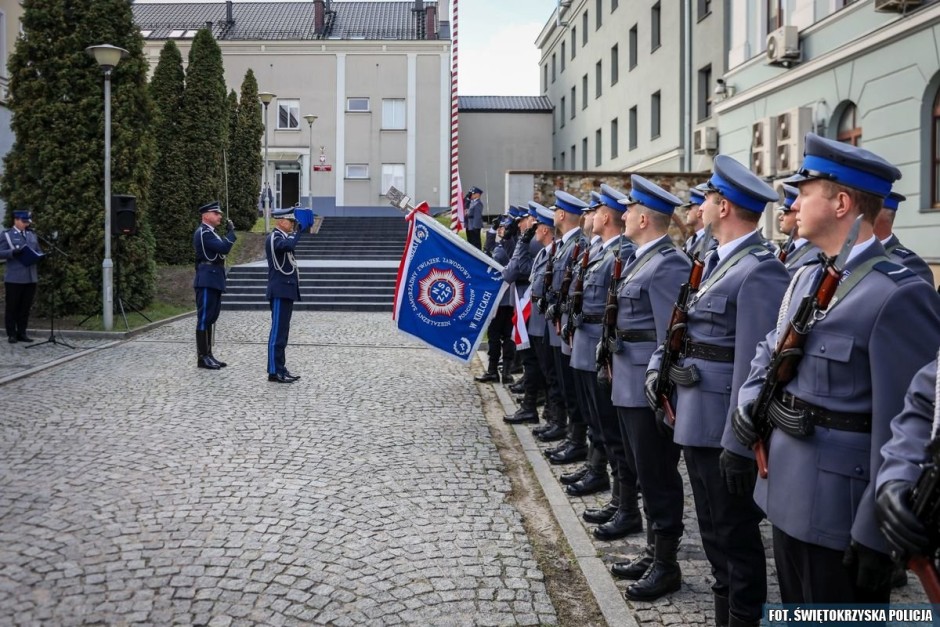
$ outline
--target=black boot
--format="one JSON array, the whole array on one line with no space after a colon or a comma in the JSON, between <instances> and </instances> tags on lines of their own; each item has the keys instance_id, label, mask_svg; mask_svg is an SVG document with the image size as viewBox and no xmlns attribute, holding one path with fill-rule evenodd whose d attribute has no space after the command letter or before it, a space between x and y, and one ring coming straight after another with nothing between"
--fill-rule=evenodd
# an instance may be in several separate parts
<instances>
[{"instance_id":1,"label":"black boot","mask_svg":"<svg viewBox=\"0 0 940 627\"><path fill-rule=\"evenodd\" d=\"M719 595L718 593L714 593L713 599L714 603L715 623L715 627L729 627L730 611L729 598L725 595Z\"/></svg>"},{"instance_id":2,"label":"black boot","mask_svg":"<svg viewBox=\"0 0 940 627\"><path fill-rule=\"evenodd\" d=\"M196 330L197 352L197 367L206 369L217 370L222 367L209 356L208 340L206 331Z\"/></svg>"},{"instance_id":3,"label":"black boot","mask_svg":"<svg viewBox=\"0 0 940 627\"><path fill-rule=\"evenodd\" d=\"M208 354L209 358L223 368L227 366L227 363L217 359L213 353L214 330L215 324L209 326L207 330L208 350Z\"/></svg>"},{"instance_id":4,"label":"black boot","mask_svg":"<svg viewBox=\"0 0 940 627\"><path fill-rule=\"evenodd\" d=\"M501 374L501 382L505 385L509 385L514 383L515 379L505 366L500 370Z\"/></svg>"},{"instance_id":5,"label":"black boot","mask_svg":"<svg viewBox=\"0 0 940 627\"><path fill-rule=\"evenodd\" d=\"M562 465L586 460L588 456L588 446L585 444L577 444L569 441L565 447L549 456L549 462L554 465Z\"/></svg>"},{"instance_id":6,"label":"black boot","mask_svg":"<svg viewBox=\"0 0 940 627\"><path fill-rule=\"evenodd\" d=\"M525 391L525 379L523 378L517 382L510 385L509 388L510 392L517 394L523 394Z\"/></svg>"},{"instance_id":7,"label":"black boot","mask_svg":"<svg viewBox=\"0 0 940 627\"><path fill-rule=\"evenodd\" d=\"M538 413L534 404L528 404L524 403L513 415L506 415L503 419L506 424L538 423L539 419Z\"/></svg>"},{"instance_id":8,"label":"black boot","mask_svg":"<svg viewBox=\"0 0 940 627\"><path fill-rule=\"evenodd\" d=\"M606 523L612 519L620 507L620 498L619 481L615 474L611 479L611 497L610 501L599 508L588 508L582 513L582 517L586 522L599 525Z\"/></svg>"},{"instance_id":9,"label":"black boot","mask_svg":"<svg viewBox=\"0 0 940 627\"><path fill-rule=\"evenodd\" d=\"M643 532L643 524L642 519L638 512L631 514L626 511L621 502L621 506L611 520L597 527L593 530L593 534L596 539L604 541L609 541L619 539L631 535Z\"/></svg>"},{"instance_id":10,"label":"black boot","mask_svg":"<svg viewBox=\"0 0 940 627\"><path fill-rule=\"evenodd\" d=\"M589 471L589 467L586 463L585 465L569 473L565 473L560 476L559 481L564 485L571 485L576 483L582 479Z\"/></svg>"},{"instance_id":11,"label":"black boot","mask_svg":"<svg viewBox=\"0 0 940 627\"><path fill-rule=\"evenodd\" d=\"M564 424L553 423L550 428L538 434L537 437L541 442L551 442L565 439L567 435L567 428Z\"/></svg>"},{"instance_id":12,"label":"black boot","mask_svg":"<svg viewBox=\"0 0 940 627\"><path fill-rule=\"evenodd\" d=\"M578 481L566 487L566 493L571 496L585 496L607 490L610 486L610 482L608 474L605 467L601 473L594 470L590 470Z\"/></svg>"},{"instance_id":13,"label":"black boot","mask_svg":"<svg viewBox=\"0 0 940 627\"><path fill-rule=\"evenodd\" d=\"M623 579L636 581L643 577L653 562L654 554L655 536L652 529L652 525L647 518L647 545L643 551L631 561L615 563L611 570L613 576Z\"/></svg>"},{"instance_id":14,"label":"black boot","mask_svg":"<svg viewBox=\"0 0 940 627\"><path fill-rule=\"evenodd\" d=\"M492 368L482 375L474 378L475 381L483 383L498 382L499 380L499 375L496 368Z\"/></svg>"},{"instance_id":15,"label":"black boot","mask_svg":"<svg viewBox=\"0 0 940 627\"><path fill-rule=\"evenodd\" d=\"M681 586L681 570L677 561L677 551L681 536L674 536L656 535L655 539L653 563L641 579L627 588L626 597L632 600L652 601L672 592L678 591Z\"/></svg>"}]
</instances>

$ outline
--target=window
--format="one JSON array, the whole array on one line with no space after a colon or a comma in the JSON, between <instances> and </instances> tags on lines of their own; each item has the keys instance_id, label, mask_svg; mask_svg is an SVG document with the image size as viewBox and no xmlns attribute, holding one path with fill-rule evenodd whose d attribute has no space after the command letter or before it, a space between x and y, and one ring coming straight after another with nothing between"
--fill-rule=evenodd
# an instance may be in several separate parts
<instances>
[{"instance_id":1,"label":"window","mask_svg":"<svg viewBox=\"0 0 940 627\"><path fill-rule=\"evenodd\" d=\"M651 51L654 51L660 47L661 43L661 3L657 2L651 9Z\"/></svg>"},{"instance_id":2,"label":"window","mask_svg":"<svg viewBox=\"0 0 940 627\"><path fill-rule=\"evenodd\" d=\"M784 12L782 4L783 4L784 0L765 0L767 23L767 32L770 33L784 25Z\"/></svg>"},{"instance_id":3,"label":"window","mask_svg":"<svg viewBox=\"0 0 940 627\"><path fill-rule=\"evenodd\" d=\"M561 73L565 72L566 64L566 44L563 40L561 43L561 52L560 57L561 61L560 68Z\"/></svg>"},{"instance_id":4,"label":"window","mask_svg":"<svg viewBox=\"0 0 940 627\"><path fill-rule=\"evenodd\" d=\"M638 114L637 107L635 106L630 108L629 113L629 149L633 150L637 148L638 122Z\"/></svg>"},{"instance_id":5,"label":"window","mask_svg":"<svg viewBox=\"0 0 940 627\"><path fill-rule=\"evenodd\" d=\"M406 111L404 99L382 99L383 107L382 130L404 130L406 127Z\"/></svg>"},{"instance_id":6,"label":"window","mask_svg":"<svg viewBox=\"0 0 940 627\"><path fill-rule=\"evenodd\" d=\"M837 135L836 139L841 142L857 146L861 146L862 130L857 124L857 108L854 103L848 102L844 107L839 119Z\"/></svg>"},{"instance_id":7,"label":"window","mask_svg":"<svg viewBox=\"0 0 940 627\"><path fill-rule=\"evenodd\" d=\"M601 166L602 160L602 133L601 129L597 129L595 133L595 167Z\"/></svg>"},{"instance_id":8,"label":"window","mask_svg":"<svg viewBox=\"0 0 940 627\"><path fill-rule=\"evenodd\" d=\"M565 99L563 96L560 100L560 127L564 128L566 117L566 104Z\"/></svg>"},{"instance_id":9,"label":"window","mask_svg":"<svg viewBox=\"0 0 940 627\"><path fill-rule=\"evenodd\" d=\"M589 75L585 74L582 79L582 109L586 109L588 105L588 76Z\"/></svg>"},{"instance_id":10,"label":"window","mask_svg":"<svg viewBox=\"0 0 940 627\"><path fill-rule=\"evenodd\" d=\"M560 155L560 159L559 160L561 164L561 167L563 170L567 162L566 157L566 152L562 151Z\"/></svg>"},{"instance_id":11,"label":"window","mask_svg":"<svg viewBox=\"0 0 940 627\"><path fill-rule=\"evenodd\" d=\"M582 153L581 162L581 170L585 172L588 168L588 155L587 157L588 149L588 140L586 137L582 139L582 144L581 155Z\"/></svg>"},{"instance_id":12,"label":"window","mask_svg":"<svg viewBox=\"0 0 940 627\"><path fill-rule=\"evenodd\" d=\"M615 85L619 79L619 45L614 45L611 49L611 85Z\"/></svg>"},{"instance_id":13,"label":"window","mask_svg":"<svg viewBox=\"0 0 940 627\"><path fill-rule=\"evenodd\" d=\"M595 94L595 98L599 98L602 94L602 61L597 61L595 68L595 81L596 85Z\"/></svg>"},{"instance_id":14,"label":"window","mask_svg":"<svg viewBox=\"0 0 940 627\"><path fill-rule=\"evenodd\" d=\"M153 32L153 30L141 30L141 37L145 39L150 37L150 36Z\"/></svg>"},{"instance_id":15,"label":"window","mask_svg":"<svg viewBox=\"0 0 940 627\"><path fill-rule=\"evenodd\" d=\"M932 164L931 177L932 181L931 194L931 207L940 207L940 91L939 89L933 103L932 118L932 154L931 158Z\"/></svg>"},{"instance_id":16,"label":"window","mask_svg":"<svg viewBox=\"0 0 940 627\"><path fill-rule=\"evenodd\" d=\"M284 100L278 99L278 115L277 130L294 130L299 129L299 100Z\"/></svg>"},{"instance_id":17,"label":"window","mask_svg":"<svg viewBox=\"0 0 940 627\"><path fill-rule=\"evenodd\" d=\"M370 112L370 103L369 98L354 97L352 98L347 98L347 106L346 108L347 112Z\"/></svg>"},{"instance_id":18,"label":"window","mask_svg":"<svg viewBox=\"0 0 940 627\"><path fill-rule=\"evenodd\" d=\"M702 20L711 13L711 0L698 0L698 14L697 16L698 20Z\"/></svg>"},{"instance_id":19,"label":"window","mask_svg":"<svg viewBox=\"0 0 940 627\"><path fill-rule=\"evenodd\" d=\"M345 167L345 179L369 179L369 168L368 164L347 164Z\"/></svg>"},{"instance_id":20,"label":"window","mask_svg":"<svg viewBox=\"0 0 940 627\"><path fill-rule=\"evenodd\" d=\"M618 156L618 142L619 128L618 119L616 118L611 121L610 128L610 158L615 160Z\"/></svg>"},{"instance_id":21,"label":"window","mask_svg":"<svg viewBox=\"0 0 940 627\"><path fill-rule=\"evenodd\" d=\"M571 52L571 59L574 59L576 56L576 52L577 48L576 44L577 40L577 27L572 25L571 32L571 38L570 42Z\"/></svg>"},{"instance_id":22,"label":"window","mask_svg":"<svg viewBox=\"0 0 940 627\"><path fill-rule=\"evenodd\" d=\"M611 13L613 13L619 6L619 0L611 0Z\"/></svg>"},{"instance_id":23,"label":"window","mask_svg":"<svg viewBox=\"0 0 940 627\"><path fill-rule=\"evenodd\" d=\"M551 75L552 83L554 83L556 79L556 54L553 53L551 63Z\"/></svg>"},{"instance_id":24,"label":"window","mask_svg":"<svg viewBox=\"0 0 940 627\"><path fill-rule=\"evenodd\" d=\"M709 64L698 71L698 120L701 121L711 116L712 94L711 65Z\"/></svg>"},{"instance_id":25,"label":"window","mask_svg":"<svg viewBox=\"0 0 940 627\"><path fill-rule=\"evenodd\" d=\"M602 8L603 0L596 0L595 5L596 3L596 8L595 12L596 16L596 23L595 30L599 29L602 25Z\"/></svg>"},{"instance_id":26,"label":"window","mask_svg":"<svg viewBox=\"0 0 940 627\"><path fill-rule=\"evenodd\" d=\"M661 95L660 90L651 95L651 140L659 137L661 133L661 115L660 107L661 105Z\"/></svg>"},{"instance_id":27,"label":"window","mask_svg":"<svg viewBox=\"0 0 940 627\"><path fill-rule=\"evenodd\" d=\"M547 92L548 82L548 67L547 63L542 66L543 73L542 80L542 88L543 92Z\"/></svg>"},{"instance_id":28,"label":"window","mask_svg":"<svg viewBox=\"0 0 940 627\"><path fill-rule=\"evenodd\" d=\"M577 169L576 149L576 145L572 145L570 150L571 154L571 169L573 170Z\"/></svg>"},{"instance_id":29,"label":"window","mask_svg":"<svg viewBox=\"0 0 940 627\"><path fill-rule=\"evenodd\" d=\"M588 24L589 20L587 11L586 10L582 17L582 46L587 45L588 41Z\"/></svg>"},{"instance_id":30,"label":"window","mask_svg":"<svg viewBox=\"0 0 940 627\"><path fill-rule=\"evenodd\" d=\"M571 89L570 102L571 100L571 119L574 119L576 115L576 88L573 86Z\"/></svg>"},{"instance_id":31,"label":"window","mask_svg":"<svg viewBox=\"0 0 940 627\"><path fill-rule=\"evenodd\" d=\"M637 64L638 48L638 32L637 25L634 25L629 32L629 69L631 70L635 68Z\"/></svg>"},{"instance_id":32,"label":"window","mask_svg":"<svg viewBox=\"0 0 940 627\"><path fill-rule=\"evenodd\" d=\"M388 191L390 187L394 187L398 189L405 189L405 164L382 164L381 194L385 195Z\"/></svg>"}]
</instances>

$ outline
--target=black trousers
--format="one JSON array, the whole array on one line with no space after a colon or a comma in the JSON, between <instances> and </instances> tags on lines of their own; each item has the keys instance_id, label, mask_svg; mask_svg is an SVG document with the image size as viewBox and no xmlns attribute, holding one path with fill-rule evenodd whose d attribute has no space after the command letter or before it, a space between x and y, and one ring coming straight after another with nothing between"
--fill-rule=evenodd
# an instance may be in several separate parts
<instances>
[{"instance_id":1,"label":"black trousers","mask_svg":"<svg viewBox=\"0 0 940 627\"><path fill-rule=\"evenodd\" d=\"M5 282L5 324L8 337L25 336L30 313L37 289L37 283L13 283Z\"/></svg>"},{"instance_id":2,"label":"black trousers","mask_svg":"<svg viewBox=\"0 0 940 627\"><path fill-rule=\"evenodd\" d=\"M774 557L780 589L782 603L803 603L887 604L890 600L890 584L876 591L860 588L856 584L856 571L843 565L844 552L804 542L792 537L774 526L773 531Z\"/></svg>"},{"instance_id":3,"label":"black trousers","mask_svg":"<svg viewBox=\"0 0 940 627\"><path fill-rule=\"evenodd\" d=\"M538 397L539 393L545 386L545 380L543 376L532 340L535 339L530 336L530 348L517 351L523 367L523 376L525 399L532 402L533 407Z\"/></svg>"},{"instance_id":4,"label":"black trousers","mask_svg":"<svg viewBox=\"0 0 940 627\"><path fill-rule=\"evenodd\" d=\"M513 328L512 319L514 308L510 305L498 307L487 328L488 348L488 371L495 373L502 357L504 372L508 374L515 351L515 345L513 339Z\"/></svg>"},{"instance_id":5,"label":"black trousers","mask_svg":"<svg viewBox=\"0 0 940 627\"><path fill-rule=\"evenodd\" d=\"M536 336L530 335L530 342L535 355L538 361L539 367L546 389L547 399L549 403L555 406L559 406L564 404L563 395L558 381L553 352L547 336Z\"/></svg>"},{"instance_id":6,"label":"black trousers","mask_svg":"<svg viewBox=\"0 0 940 627\"><path fill-rule=\"evenodd\" d=\"M587 380L590 373L572 368L572 375L579 406L588 429L587 433L588 439L595 452L587 462L592 465L592 470L597 473L606 473L606 468L609 461L615 477L617 474L620 460L608 455L604 431L596 405L592 402L591 393L589 389L591 382Z\"/></svg>"},{"instance_id":7,"label":"black trousers","mask_svg":"<svg viewBox=\"0 0 940 627\"><path fill-rule=\"evenodd\" d=\"M576 444L585 444L587 426L584 420L577 396L569 356L563 353L560 346L556 347L551 348L562 395L568 418L568 439Z\"/></svg>"},{"instance_id":8,"label":"black trousers","mask_svg":"<svg viewBox=\"0 0 940 627\"><path fill-rule=\"evenodd\" d=\"M729 598L730 611L743 621L758 621L762 615L762 608L767 596L766 561L759 525L763 515L751 496L737 496L729 492L719 470L719 458L722 448L687 447L683 451L693 493L703 548L710 563L715 581L712 588L715 593Z\"/></svg>"},{"instance_id":9,"label":"black trousers","mask_svg":"<svg viewBox=\"0 0 940 627\"><path fill-rule=\"evenodd\" d=\"M671 536L681 535L683 531L682 517L684 504L683 483L677 467L681 450L671 439L661 435L656 427L654 413L649 407L631 408L617 407L618 420L623 442L632 452L643 498L646 515L655 533Z\"/></svg>"},{"instance_id":10,"label":"black trousers","mask_svg":"<svg viewBox=\"0 0 940 627\"><path fill-rule=\"evenodd\" d=\"M481 229L467 229L467 241L472 245L478 249L482 250L481 233Z\"/></svg>"},{"instance_id":11,"label":"black trousers","mask_svg":"<svg viewBox=\"0 0 940 627\"><path fill-rule=\"evenodd\" d=\"M197 309L197 331L204 331L209 329L218 319L221 309L221 291L209 288L195 288L195 293Z\"/></svg>"},{"instance_id":12,"label":"black trousers","mask_svg":"<svg viewBox=\"0 0 940 627\"><path fill-rule=\"evenodd\" d=\"M273 298L270 303L272 326L269 334L267 370L268 374L283 374L287 371L286 366L286 346L288 342L294 300L282 298Z\"/></svg>"}]
</instances>

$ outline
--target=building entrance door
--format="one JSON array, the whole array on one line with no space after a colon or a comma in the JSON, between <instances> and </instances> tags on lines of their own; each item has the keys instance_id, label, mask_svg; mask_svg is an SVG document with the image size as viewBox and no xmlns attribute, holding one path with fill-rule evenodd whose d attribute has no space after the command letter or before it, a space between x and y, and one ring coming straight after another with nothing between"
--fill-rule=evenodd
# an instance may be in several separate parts
<instances>
[{"instance_id":1,"label":"building entrance door","mask_svg":"<svg viewBox=\"0 0 940 627\"><path fill-rule=\"evenodd\" d=\"M278 170L276 174L276 194L275 203L278 208L284 208L293 207L300 199L300 171L292 171Z\"/></svg>"}]
</instances>

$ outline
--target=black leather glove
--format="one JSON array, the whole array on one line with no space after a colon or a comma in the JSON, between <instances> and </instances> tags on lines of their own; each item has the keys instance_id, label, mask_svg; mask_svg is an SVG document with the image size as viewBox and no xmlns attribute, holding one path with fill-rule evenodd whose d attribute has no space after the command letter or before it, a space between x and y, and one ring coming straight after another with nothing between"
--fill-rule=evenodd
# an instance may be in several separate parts
<instances>
[{"instance_id":1,"label":"black leather glove","mask_svg":"<svg viewBox=\"0 0 940 627\"><path fill-rule=\"evenodd\" d=\"M757 473L756 462L752 459L745 457L724 449L721 454L719 459L721 475L725 481L729 493L743 497L752 495L755 486Z\"/></svg>"},{"instance_id":2,"label":"black leather glove","mask_svg":"<svg viewBox=\"0 0 940 627\"><path fill-rule=\"evenodd\" d=\"M658 400L656 390L658 382L659 372L658 370L649 370L646 374L644 388L647 401L651 409L656 409L658 405Z\"/></svg>"},{"instance_id":3,"label":"black leather glove","mask_svg":"<svg viewBox=\"0 0 940 627\"><path fill-rule=\"evenodd\" d=\"M666 439L673 440L674 434L674 427L670 425L666 417L666 413L664 409L654 409L656 428L660 435Z\"/></svg>"},{"instance_id":4,"label":"black leather glove","mask_svg":"<svg viewBox=\"0 0 940 627\"><path fill-rule=\"evenodd\" d=\"M525 244L530 243L534 236L538 226L537 222L530 226L523 234L521 238L521 242Z\"/></svg>"},{"instance_id":5,"label":"black leather glove","mask_svg":"<svg viewBox=\"0 0 940 627\"><path fill-rule=\"evenodd\" d=\"M739 443L748 448L752 447L759 439L752 416L754 407L754 402L750 401L737 407L732 414L732 430Z\"/></svg>"},{"instance_id":6,"label":"black leather glove","mask_svg":"<svg viewBox=\"0 0 940 627\"><path fill-rule=\"evenodd\" d=\"M886 483L879 489L876 501L876 515L882 531L892 550L892 557L899 561L912 555L926 553L929 547L929 540L925 526L913 513L910 503L911 482L901 480L894 480Z\"/></svg>"},{"instance_id":7,"label":"black leather glove","mask_svg":"<svg viewBox=\"0 0 940 627\"><path fill-rule=\"evenodd\" d=\"M24 247L17 247L12 249L12 256L14 257L18 257L23 254L24 250Z\"/></svg>"},{"instance_id":8,"label":"black leather glove","mask_svg":"<svg viewBox=\"0 0 940 627\"><path fill-rule=\"evenodd\" d=\"M875 591L889 589L894 569L894 565L889 556L869 548L853 540L844 553L843 564L850 572L854 573L856 585L860 588Z\"/></svg>"}]
</instances>

